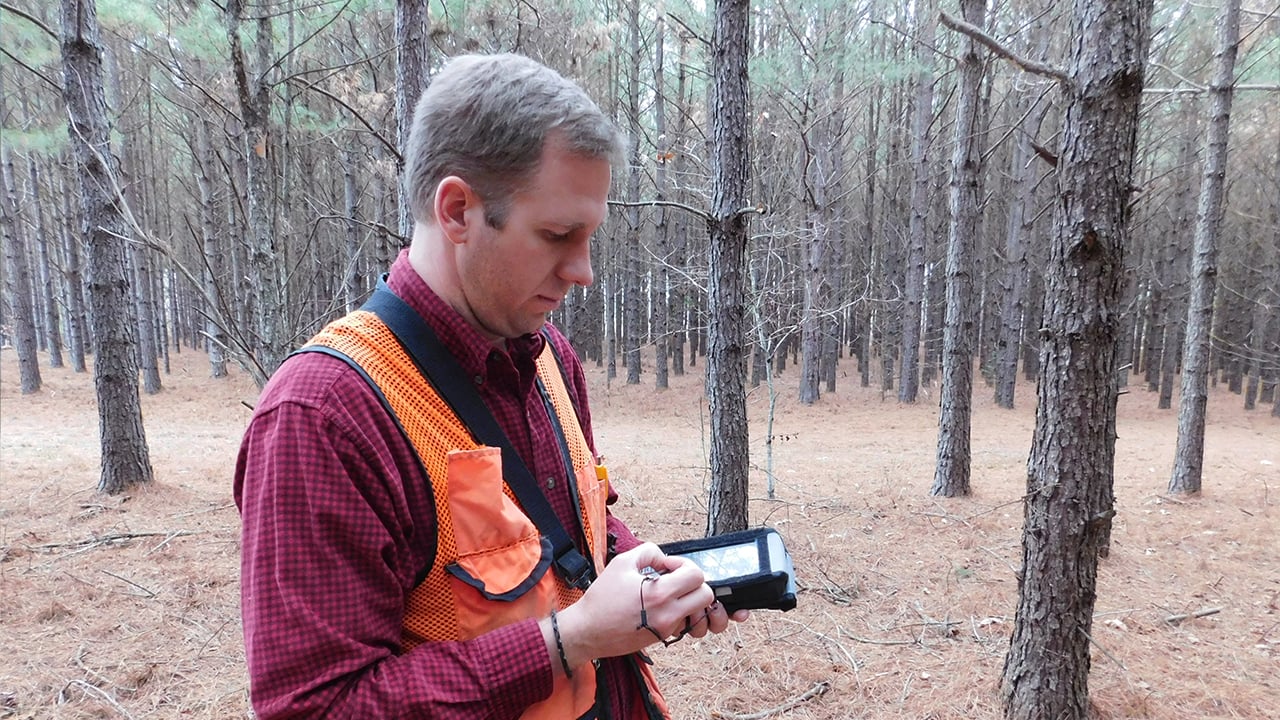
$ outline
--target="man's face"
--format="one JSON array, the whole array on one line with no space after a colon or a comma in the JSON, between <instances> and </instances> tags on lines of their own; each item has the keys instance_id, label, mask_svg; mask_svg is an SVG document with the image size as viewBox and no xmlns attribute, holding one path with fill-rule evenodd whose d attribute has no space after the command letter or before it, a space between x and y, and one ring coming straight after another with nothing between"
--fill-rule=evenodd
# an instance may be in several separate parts
<instances>
[{"instance_id":1,"label":"man's face","mask_svg":"<svg viewBox=\"0 0 1280 720\"><path fill-rule=\"evenodd\" d=\"M503 228L496 230L483 223L483 206L475 208L481 230L459 250L457 260L460 285L468 311L482 333L496 341L538 331L546 321L548 313L558 308L573 285L589 285L593 279L590 257L590 237L607 216L607 201L610 185L610 166L607 160L580 157L563 150L553 136L545 144L539 167L525 189L514 196Z\"/></svg>"}]
</instances>

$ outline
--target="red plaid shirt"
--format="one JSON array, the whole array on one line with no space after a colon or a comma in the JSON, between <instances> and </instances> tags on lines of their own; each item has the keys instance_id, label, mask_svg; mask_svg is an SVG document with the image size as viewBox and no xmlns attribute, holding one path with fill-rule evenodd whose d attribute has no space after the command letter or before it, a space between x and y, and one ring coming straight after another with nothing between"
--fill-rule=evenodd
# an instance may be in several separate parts
<instances>
[{"instance_id":1,"label":"red plaid shirt","mask_svg":"<svg viewBox=\"0 0 1280 720\"><path fill-rule=\"evenodd\" d=\"M550 696L553 667L535 619L523 621L463 642L427 643L401 655L401 627L404 599L425 574L436 540L435 503L415 453L362 376L339 359L308 352L285 362L265 387L242 443L233 490L242 515L242 615L252 702L258 718L516 718L528 706ZM567 529L577 527L554 431L536 388L534 360L545 340L537 333L509 341L506 352L496 349L427 286L401 253L387 279L391 289L424 317L467 372L478 379L482 397L547 496ZM551 332L588 441L593 446L584 373L566 339ZM638 686L623 662L605 661L612 707L629 708ZM608 524L621 552L639 543L629 530L610 514Z\"/></svg>"}]
</instances>

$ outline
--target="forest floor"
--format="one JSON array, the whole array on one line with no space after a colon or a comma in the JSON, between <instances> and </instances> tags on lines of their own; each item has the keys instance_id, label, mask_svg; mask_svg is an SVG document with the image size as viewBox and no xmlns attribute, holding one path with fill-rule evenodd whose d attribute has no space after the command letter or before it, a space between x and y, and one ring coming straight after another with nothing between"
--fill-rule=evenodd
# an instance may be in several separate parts
<instances>
[{"instance_id":1,"label":"forest floor","mask_svg":"<svg viewBox=\"0 0 1280 720\"><path fill-rule=\"evenodd\" d=\"M985 386L978 389L972 425L972 497L956 500L930 498L938 420L935 394L912 407L857 384L851 373L813 407L794 402L794 371L782 377L774 424L775 499L765 499L767 388L749 393L753 466L751 519L780 529L796 562L800 607L790 612L761 611L723 635L684 641L652 653L676 718L999 718L1001 669L1014 619L1026 459L1034 424L1034 390L1023 386L1016 411L995 409ZM162 394L144 398L146 430L156 475L154 486L114 498L99 494L96 413L91 375L43 368L44 390L30 397L18 394L16 358L9 349L0 354L0 718L249 718L238 605L238 516L229 494L236 453L257 390L242 372L220 381L209 379L206 357L189 351L175 356ZM1165 494L1176 438L1176 411L1157 411L1154 396L1137 386L1120 398L1116 471L1117 511L1110 557L1101 563L1093 629L1092 705L1097 718L1280 718L1280 422L1263 409L1246 414L1240 398L1215 387L1210 402L1202 496L1174 498ZM589 367L596 437L623 500L614 509L641 537L661 542L700 536L705 520L707 417L698 367L659 394L650 373L640 387L606 383L603 371ZM1215 613L1172 622L1166 618L1204 610Z\"/></svg>"}]
</instances>

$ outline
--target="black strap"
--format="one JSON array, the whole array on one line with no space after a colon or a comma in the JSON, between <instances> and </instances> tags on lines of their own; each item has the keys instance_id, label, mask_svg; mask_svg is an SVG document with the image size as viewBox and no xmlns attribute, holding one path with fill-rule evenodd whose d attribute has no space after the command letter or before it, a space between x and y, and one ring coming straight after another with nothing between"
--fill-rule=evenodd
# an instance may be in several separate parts
<instances>
[{"instance_id":1,"label":"black strap","mask_svg":"<svg viewBox=\"0 0 1280 720\"><path fill-rule=\"evenodd\" d=\"M362 309L376 314L389 328L412 358L420 372L450 406L479 443L501 448L504 479L533 523L552 543L557 575L572 587L584 589L596 578L593 564L579 552L532 475L483 401L470 378L420 315L388 288L384 277Z\"/></svg>"}]
</instances>

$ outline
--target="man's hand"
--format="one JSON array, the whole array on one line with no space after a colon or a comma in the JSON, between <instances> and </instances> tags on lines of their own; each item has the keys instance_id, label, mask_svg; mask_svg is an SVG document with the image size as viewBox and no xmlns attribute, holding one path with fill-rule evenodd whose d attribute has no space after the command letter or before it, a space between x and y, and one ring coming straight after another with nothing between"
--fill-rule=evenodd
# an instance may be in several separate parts
<instances>
[{"instance_id":1,"label":"man's hand","mask_svg":"<svg viewBox=\"0 0 1280 720\"><path fill-rule=\"evenodd\" d=\"M570 666L575 667L593 659L631 654L663 639L686 632L695 637L704 637L708 631L718 633L726 629L730 618L705 581L704 573L689 559L666 555L653 543L645 543L614 558L578 602L557 614L562 643ZM548 620L542 626L551 657L558 657ZM733 620L744 621L750 612L738 611Z\"/></svg>"}]
</instances>

